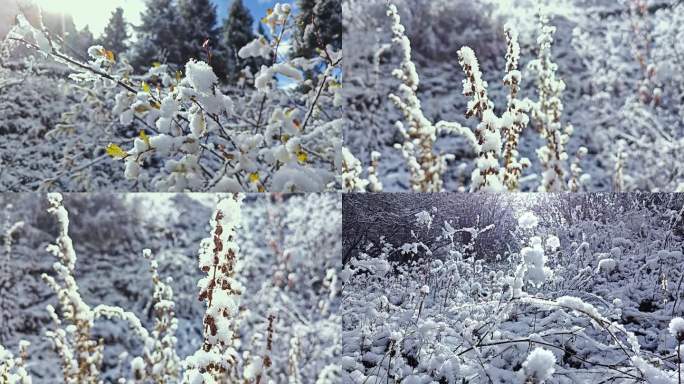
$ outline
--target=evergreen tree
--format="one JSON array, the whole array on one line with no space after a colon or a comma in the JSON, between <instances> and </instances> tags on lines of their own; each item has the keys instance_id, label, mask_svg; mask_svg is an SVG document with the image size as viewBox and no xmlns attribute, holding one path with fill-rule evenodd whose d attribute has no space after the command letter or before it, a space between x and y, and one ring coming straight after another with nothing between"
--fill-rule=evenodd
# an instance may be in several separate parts
<instances>
[{"instance_id":1,"label":"evergreen tree","mask_svg":"<svg viewBox=\"0 0 684 384\"><path fill-rule=\"evenodd\" d=\"M81 32L77 29L72 16L64 13L60 13L42 12L44 26L49 30L52 36L56 38L56 42L61 46L64 51L71 55L73 55L82 60L87 60L86 50L93 44L93 37L87 25Z\"/></svg>"},{"instance_id":2,"label":"evergreen tree","mask_svg":"<svg viewBox=\"0 0 684 384\"><path fill-rule=\"evenodd\" d=\"M254 20L249 10L244 4L242 0L234 0L230 7L228 17L224 23L222 33L222 46L225 56L227 75L230 82L235 83L239 77L241 70L246 66L250 66L253 72L257 70L261 60L257 60L251 59L245 60L238 57L238 51L250 42L255 39L253 28Z\"/></svg>"},{"instance_id":3,"label":"evergreen tree","mask_svg":"<svg viewBox=\"0 0 684 384\"><path fill-rule=\"evenodd\" d=\"M95 40L93 35L88 26L87 25L80 31L79 31L75 39L74 45L85 55L89 47L95 44Z\"/></svg>"},{"instance_id":4,"label":"evergreen tree","mask_svg":"<svg viewBox=\"0 0 684 384\"><path fill-rule=\"evenodd\" d=\"M123 9L119 6L112 14L110 19L99 42L99 44L109 50L113 51L117 54L121 54L127 50L127 44L126 42L130 37L127 31L127 25L123 16Z\"/></svg>"},{"instance_id":5,"label":"evergreen tree","mask_svg":"<svg viewBox=\"0 0 684 384\"><path fill-rule=\"evenodd\" d=\"M173 0L148 0L146 9L142 14L140 26L135 28L137 35L137 40L132 49L132 65L140 70L145 70L150 67L153 62L160 62L174 64L181 66L185 64L182 54L183 47L182 42L185 37L178 33L181 20L178 10Z\"/></svg>"},{"instance_id":6,"label":"evergreen tree","mask_svg":"<svg viewBox=\"0 0 684 384\"><path fill-rule=\"evenodd\" d=\"M296 57L311 57L316 56L316 47L331 45L338 50L342 47L342 21L341 0L298 0L297 5L299 12L296 22L297 24L295 35L292 55Z\"/></svg>"},{"instance_id":7,"label":"evergreen tree","mask_svg":"<svg viewBox=\"0 0 684 384\"><path fill-rule=\"evenodd\" d=\"M43 12L43 23L53 36L57 37L57 41L67 53L74 54L82 57L83 50L77 45L78 41L77 37L78 33L76 26L71 15L60 13Z\"/></svg>"},{"instance_id":8,"label":"evergreen tree","mask_svg":"<svg viewBox=\"0 0 684 384\"><path fill-rule=\"evenodd\" d=\"M180 28L178 33L183 42L183 47L180 54L185 62L192 58L209 62L217 75L221 79L225 78L226 72L224 66L224 60L218 48L219 37L220 35L217 26L217 13L216 6L209 0L179 0L178 6L181 19ZM211 57L209 57L209 52L211 52ZM207 45L204 44L208 41Z\"/></svg>"}]
</instances>

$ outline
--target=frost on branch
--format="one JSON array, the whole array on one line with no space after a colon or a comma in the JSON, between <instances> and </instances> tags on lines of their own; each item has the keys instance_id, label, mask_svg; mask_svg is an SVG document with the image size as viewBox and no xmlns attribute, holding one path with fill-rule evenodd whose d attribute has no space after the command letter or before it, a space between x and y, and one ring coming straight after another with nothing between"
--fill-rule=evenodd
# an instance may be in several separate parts
<instances>
[{"instance_id":1,"label":"frost on branch","mask_svg":"<svg viewBox=\"0 0 684 384\"><path fill-rule=\"evenodd\" d=\"M409 126L405 128L401 122L397 122L397 126L404 140L402 144L396 143L395 147L400 150L409 170L411 187L414 192L440 192L443 188L442 176L446 170L446 162L454 157L449 154L434 154L434 143L437 138L437 128L424 115L417 94L419 79L415 66L411 59L411 46L395 5L389 3L387 14L392 22L393 42L399 45L402 50L402 61L400 67L392 72L393 76L401 81L398 94L390 94L389 98L402 113Z\"/></svg>"},{"instance_id":2,"label":"frost on branch","mask_svg":"<svg viewBox=\"0 0 684 384\"><path fill-rule=\"evenodd\" d=\"M231 377L238 364L239 357L234 342L239 325L238 311L242 287L235 277L235 273L239 259L239 247L236 241L236 230L241 224L241 204L243 195L234 194L224 198L219 202L211 220L211 237L203 240L199 253L199 268L208 275L201 279L198 285L200 289L199 299L206 302L206 312L204 318L204 340L201 348L185 360L186 370L184 379L192 383L220 381Z\"/></svg>"},{"instance_id":3,"label":"frost on branch","mask_svg":"<svg viewBox=\"0 0 684 384\"><path fill-rule=\"evenodd\" d=\"M555 370L556 359L553 353L542 348L535 348L528 356L523 364L524 382L527 384L541 384L552 377Z\"/></svg>"},{"instance_id":4,"label":"frost on branch","mask_svg":"<svg viewBox=\"0 0 684 384\"><path fill-rule=\"evenodd\" d=\"M381 192L383 187L377 176L377 169L379 164L380 154L375 151L371 153L371 164L367 169L368 175L367 179L362 178L362 166L360 161L350 152L348 148L342 147L342 184L344 192L365 192L368 190L372 192Z\"/></svg>"},{"instance_id":5,"label":"frost on branch","mask_svg":"<svg viewBox=\"0 0 684 384\"><path fill-rule=\"evenodd\" d=\"M60 357L65 383L98 383L103 356L102 351L103 347L102 340L92 340L92 329L95 316L94 312L91 308L81 297L74 275L76 257L72 242L68 232L69 221L67 212L62 203L62 195L55 193L48 196L50 207L48 211L57 218L59 227L59 235L55 244L49 245L47 250L57 257L59 261L52 266L58 278L45 274L41 276L57 295L60 307L61 319L53 307L48 305L48 311L57 328L53 331L47 331L46 336L51 340L56 351Z\"/></svg>"},{"instance_id":6,"label":"frost on branch","mask_svg":"<svg viewBox=\"0 0 684 384\"><path fill-rule=\"evenodd\" d=\"M343 311L343 378L350 382L377 381L381 382L514 383L566 383L633 382L678 384L684 324L680 317L682 292L680 238L671 243L668 222L679 215L684 198L671 193L663 202L653 196L557 195L524 198L506 194L418 194L410 196L385 196L379 209L374 195L356 194L345 199L345 232L350 240L345 246L342 276L344 282ZM611 259L620 264L613 271L594 272Z\"/></svg>"},{"instance_id":7,"label":"frost on branch","mask_svg":"<svg viewBox=\"0 0 684 384\"><path fill-rule=\"evenodd\" d=\"M341 189L339 174L342 124L341 113L341 51L330 46L318 46L314 58L291 57L283 50L295 27L295 15L290 4L277 4L262 21L270 28L270 37L260 36L238 51L240 58L272 58L271 62L253 70L248 77L254 80L254 88L228 86L212 69L211 53L207 59L192 58L178 67L173 64L154 63L145 73L137 73L124 56L101 45L90 46L87 59L74 58L52 41L50 34L34 28L20 14L19 23L8 38L11 43L41 51L44 36L50 44L45 54L70 73L70 86L100 108L110 129L98 141L111 142L102 148L109 157L120 164L122 178L112 178L111 183L123 183L126 188L157 191L277 192L316 192ZM75 173L82 173L107 158L103 157L86 164L75 164ZM120 134L131 130L137 133L136 139Z\"/></svg>"},{"instance_id":8,"label":"frost on branch","mask_svg":"<svg viewBox=\"0 0 684 384\"><path fill-rule=\"evenodd\" d=\"M548 15L541 13L539 22L541 31L537 41L539 48L538 58L529 63L529 67L537 73L537 84L539 100L532 104L532 116L542 136L546 141L546 146L539 148L537 153L543 169L542 176L542 183L539 187L539 192L553 192L564 191L568 189L566 182L568 157L565 148L573 131L572 125L567 125L563 129L561 123L561 115L563 111L561 96L566 87L564 82L556 77L558 65L551 60L551 46L556 28L549 25Z\"/></svg>"},{"instance_id":9,"label":"frost on branch","mask_svg":"<svg viewBox=\"0 0 684 384\"><path fill-rule=\"evenodd\" d=\"M30 344L25 341L20 341L19 346L19 357L14 357L12 353L0 345L0 379L3 383L12 384L31 384L32 380L26 369L26 363L28 356L28 348Z\"/></svg>"}]
</instances>

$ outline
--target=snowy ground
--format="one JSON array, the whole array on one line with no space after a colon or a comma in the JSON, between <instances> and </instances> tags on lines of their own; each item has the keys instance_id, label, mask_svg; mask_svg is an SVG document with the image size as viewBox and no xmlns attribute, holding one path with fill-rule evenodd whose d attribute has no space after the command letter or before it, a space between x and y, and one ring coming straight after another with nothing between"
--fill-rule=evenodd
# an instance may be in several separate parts
<instances>
[{"instance_id":1,"label":"snowy ground","mask_svg":"<svg viewBox=\"0 0 684 384\"><path fill-rule=\"evenodd\" d=\"M428 194L389 198L384 208L371 212L346 207L363 206L365 196L345 197L345 251L352 250L341 275L344 282L342 305L344 383L557 383L677 383L677 338L669 326L673 320L684 315L682 197L677 195L641 195L527 196L511 197L506 205L486 197L451 196L452 204ZM364 226L367 238L358 244L347 238L348 227ZM390 217L394 225L389 226L380 219L366 221L375 214ZM504 245L493 240L512 235ZM407 226L412 231L395 230Z\"/></svg>"},{"instance_id":2,"label":"snowy ground","mask_svg":"<svg viewBox=\"0 0 684 384\"><path fill-rule=\"evenodd\" d=\"M293 363L302 382L314 382L339 353L339 320L337 309L336 287L329 284L329 272L337 269L340 246L340 197L336 194L311 196L283 195L246 196L242 209L243 227L237 231L240 256L237 279L245 286L242 298L241 354L263 343L268 315L275 315L271 376L277 382L287 382ZM177 322L177 352L182 360L201 347L205 304L198 300L197 281L205 275L198 267L198 250L202 239L209 236L209 219L215 207L217 196L212 194L86 194L65 195L65 205L70 215L70 231L78 258L74 274L83 298L90 306L104 304L119 306L137 315L149 330L153 326L152 287L149 263L142 255L143 248L151 249L159 264L159 277L172 279ZM14 233L10 252L2 256L3 289L0 295L0 344L16 355L20 339L31 343L27 368L35 383L60 383L62 376L59 359L45 332L56 327L47 314L46 305L51 304L59 309L55 295L41 278L41 274L55 275L52 266L58 260L44 249L56 240L58 226L54 217L46 212L47 202L44 194L0 194L0 204L3 208L3 231L20 220L25 223ZM130 362L132 357L140 353L142 346L126 324L117 321L97 320L92 337L104 340L103 381L112 382L121 377L131 379ZM299 340L299 350L293 352L290 346L295 338Z\"/></svg>"}]
</instances>

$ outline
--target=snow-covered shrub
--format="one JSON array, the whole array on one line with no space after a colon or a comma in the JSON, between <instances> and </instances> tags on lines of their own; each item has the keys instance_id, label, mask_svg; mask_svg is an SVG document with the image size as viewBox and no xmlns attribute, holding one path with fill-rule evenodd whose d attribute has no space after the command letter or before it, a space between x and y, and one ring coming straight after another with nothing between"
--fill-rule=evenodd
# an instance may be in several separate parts
<instances>
[{"instance_id":1,"label":"snow-covered shrub","mask_svg":"<svg viewBox=\"0 0 684 384\"><path fill-rule=\"evenodd\" d=\"M520 160L510 170L522 168L522 157L531 161L512 190L583 191L676 191L683 188L681 163L682 109L679 101L684 89L679 67L682 48L682 7L667 1L624 0L587 2L582 0L554 1L438 1L396 0L412 48L411 57L421 82L414 93L421 102L421 113L429 122L450 121L466 124L459 111L466 110L468 100L453 90L463 77L453 69L458 49L468 45L477 55L483 79L487 80L487 98L495 102L493 111L498 117L504 113L510 89L490 75L504 63L504 52L507 64L516 45L504 46L505 23L513 25L519 30L520 47L518 97L529 108L529 128L519 133L517 149ZM412 190L411 171L416 165L407 162L391 145L407 142L393 123L399 119L408 131L412 122L405 118L401 109L392 108L385 95L397 92L399 84L388 73L403 60L402 45L391 43L389 22L379 11L386 2L345 0L345 41L358 48L348 50L346 63L349 67L345 93L349 95L347 114L350 122L345 132L345 145L366 165L373 150L382 153L383 160L378 173L386 190L399 191ZM455 156L441 176L446 190L469 190L472 186L471 178L480 154L472 149L468 139L437 132L433 148L434 155L451 154ZM502 136L503 147L498 157L500 171L505 171L506 145L515 135ZM451 28L442 29L449 22Z\"/></svg>"},{"instance_id":2,"label":"snow-covered shrub","mask_svg":"<svg viewBox=\"0 0 684 384\"><path fill-rule=\"evenodd\" d=\"M0 346L4 341L14 330L19 324L19 320L10 314L16 311L18 304L17 300L13 298L11 290L13 289L18 277L15 271L10 267L10 259L12 256L12 246L15 236L23 226L24 222L20 221L10 225L8 211L13 207L10 205L5 207L7 219L7 221L3 227L4 232L3 236L4 252L2 262L0 262L0 321L3 325L0 329Z\"/></svg>"},{"instance_id":3,"label":"snow-covered shrub","mask_svg":"<svg viewBox=\"0 0 684 384\"><path fill-rule=\"evenodd\" d=\"M380 157L379 152L372 152L371 157L371 164L367 169L368 175L366 180L362 176L362 164L346 147L342 147L342 186L344 192L364 192L368 190L372 192L378 192L382 191L382 183L378 180L377 173L378 164Z\"/></svg>"},{"instance_id":4,"label":"snow-covered shrub","mask_svg":"<svg viewBox=\"0 0 684 384\"><path fill-rule=\"evenodd\" d=\"M652 191L676 191L681 184L681 168L672 165L680 163L682 129L680 96L682 92L681 76L674 70L678 65L677 52L682 49L680 22L684 13L682 8L665 2L651 2L639 0L626 0L597 6L595 12L578 12L576 28L572 32L572 46L579 54L586 71L590 89L579 101L578 106L583 124L591 133L586 145L595 161L591 166L594 170L593 180L606 179L600 187L617 191L647 190ZM607 177L598 173L605 172Z\"/></svg>"},{"instance_id":5,"label":"snow-covered shrub","mask_svg":"<svg viewBox=\"0 0 684 384\"><path fill-rule=\"evenodd\" d=\"M568 170L566 164L568 157L565 147L572 132L572 126L561 127L561 119L563 108L561 99L562 93L565 89L565 82L556 78L556 72L558 65L551 60L551 47L556 29L549 25L548 15L541 13L540 18L540 35L538 39L539 49L538 58L529 63L530 68L537 73L538 101L532 104L532 116L542 136L546 141L546 145L537 151L542 167L542 183L539 187L539 192L554 192L567 190L566 179Z\"/></svg>"},{"instance_id":6,"label":"snow-covered shrub","mask_svg":"<svg viewBox=\"0 0 684 384\"><path fill-rule=\"evenodd\" d=\"M117 137L104 149L107 155L122 163L122 173L130 182L125 188L166 191L206 190L227 192L250 191L320 191L338 189L340 181L337 171L341 166L340 77L341 53L330 46L318 46L319 56L311 59L284 57L278 53L282 42L288 40L294 27L293 8L288 4L277 4L265 19L271 38L260 36L237 52L241 59L262 57L273 58L271 64L262 66L254 78L254 90L221 89L218 78L208 63L192 59L176 72L166 64L156 64L144 74L136 74L126 60L106 47L94 46L88 49L88 60L82 60L69 56L45 28L35 28L21 13L4 43L8 47L29 47L70 72L69 79L112 112L110 118L118 120L118 124L135 133L137 137ZM76 165L75 172L80 172L107 158L99 158L95 161Z\"/></svg>"},{"instance_id":7,"label":"snow-covered shrub","mask_svg":"<svg viewBox=\"0 0 684 384\"><path fill-rule=\"evenodd\" d=\"M188 382L207 381L221 381L233 375L238 365L239 356L234 346L234 334L239 327L238 316L238 309L240 305L240 296L243 290L240 284L234 279L237 263L240 258L238 245L235 241L235 232L241 221L240 210L242 196L233 194L233 197L223 199L219 204L211 221L212 237L204 239L200 249L199 268L208 275L199 282L200 293L199 298L207 303L207 309L204 319L204 341L200 350L185 360L186 369L185 378ZM250 374L251 379L257 375Z\"/></svg>"},{"instance_id":8,"label":"snow-covered shrub","mask_svg":"<svg viewBox=\"0 0 684 384\"><path fill-rule=\"evenodd\" d=\"M393 218L385 233L391 240L397 223L412 223L412 230L429 249L418 258L394 256L403 246L368 244L378 238L372 235L344 264L343 329L343 383L370 381L388 382L505 383L560 383L622 381L677 384L680 367L681 321L682 280L681 235L673 235L671 224L680 214L684 200L678 195L551 195L508 198L519 220L505 221L493 228L470 228L448 223L437 225L436 214L403 200L402 210L388 210L385 214ZM455 236L462 231L470 233L517 233L509 242L509 253L497 256L470 250L468 240ZM488 195L477 195L470 205L484 205ZM406 194L408 200L433 200L421 194ZM355 214L348 219L364 229L363 218ZM621 265L607 273L606 259ZM454 193L450 201L467 205L468 196L459 200ZM434 232L424 232L427 223L441 228ZM350 201L359 201L363 211L363 194ZM459 209L461 215L469 210Z\"/></svg>"},{"instance_id":9,"label":"snow-covered shrub","mask_svg":"<svg viewBox=\"0 0 684 384\"><path fill-rule=\"evenodd\" d=\"M535 348L528 356L523 365L524 381L529 384L542 383L551 378L555 370L555 366L556 360L554 354L551 352L542 348Z\"/></svg>"},{"instance_id":10,"label":"snow-covered shrub","mask_svg":"<svg viewBox=\"0 0 684 384\"><path fill-rule=\"evenodd\" d=\"M11 352L7 350L0 344L0 377L3 383L12 384L31 384L32 380L25 367L26 361L28 357L28 349L29 343L24 341L20 343L19 356L15 358Z\"/></svg>"},{"instance_id":11,"label":"snow-covered shrub","mask_svg":"<svg viewBox=\"0 0 684 384\"><path fill-rule=\"evenodd\" d=\"M419 78L411 53L411 42L407 36L395 5L389 4L387 13L392 22L393 42L401 47L402 61L392 73L400 82L397 93L390 93L389 98L402 114L404 122L395 123L404 142L395 144L401 153L409 173L411 190L419 192L440 191L444 189L443 175L447 173L447 162L457 159L453 153L435 153L436 142L440 135L448 134L463 137L473 150L476 156L470 182L470 191L488 191L519 190L519 182L523 169L529 166L530 162L528 158L519 158L518 148L520 135L529 122L528 114L530 110L541 134L546 140L546 146L538 151L543 170L541 191L567 190L570 185L573 191L579 189L582 170L578 159L574 164L571 175L566 171L568 158L564 147L573 128L568 127L561 132L560 124L562 108L560 95L566 85L555 76L557 65L551 61L550 51L554 27L549 26L546 16L541 15L538 59L528 65L536 70L539 98L537 102L519 98L522 76L518 66L520 51L517 32L511 24L504 26L507 44L505 76L502 82L508 87L507 108L499 117L494 113L495 107L487 93L488 85L483 79L479 63L473 50L465 45L458 52L459 63L465 74L463 85L463 95L473 98L467 103L465 118L476 117L479 121L474 131L457 122L449 121L432 122L426 116L418 96Z\"/></svg>"},{"instance_id":12,"label":"snow-covered shrub","mask_svg":"<svg viewBox=\"0 0 684 384\"><path fill-rule=\"evenodd\" d=\"M149 319L121 307L107 304L89 305L90 292L81 295L75 274L77 262L74 242L69 232L69 217L59 194L50 194L50 213L56 217L60 229L56 243L48 248L60 259L54 266L57 275L45 274L44 278L57 295L59 308L47 307L56 329L45 332L59 355L64 383L100 382L106 379L142 383L175 382L242 382L249 383L290 381L330 383L339 379L340 372L334 362L339 352L339 330L337 265L340 251L339 243L340 201L335 195L286 196L274 195L246 208L240 205L245 195L222 196L210 221L210 237L201 242L198 261L202 275L199 295L206 305L205 315L191 318L198 324L179 326L176 312L178 301L171 286L178 286L173 280L161 277L158 262L149 248L141 252L149 264L152 291L147 308ZM116 362L108 352L111 342L100 337L103 325L109 321L121 321L129 330L114 337L136 340L119 358L120 372L114 369ZM6 366L8 374L21 374L23 365L30 372L32 361L25 364L2 353L0 361L0 374ZM186 339L195 327L203 339L194 353L186 354L187 347L178 343L179 337ZM243 222L260 223L253 228L243 228ZM285 281L277 276L282 273Z\"/></svg>"}]
</instances>

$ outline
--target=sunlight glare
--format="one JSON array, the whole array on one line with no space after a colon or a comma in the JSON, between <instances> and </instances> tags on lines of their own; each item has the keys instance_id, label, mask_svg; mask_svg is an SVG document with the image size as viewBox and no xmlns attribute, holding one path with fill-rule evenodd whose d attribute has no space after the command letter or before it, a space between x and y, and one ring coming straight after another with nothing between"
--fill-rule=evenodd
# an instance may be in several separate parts
<instances>
[{"instance_id":1,"label":"sunlight glare","mask_svg":"<svg viewBox=\"0 0 684 384\"><path fill-rule=\"evenodd\" d=\"M129 23L136 24L140 21L140 12L145 8L145 2L142 0L80 0L34 0L37 5L41 7L44 11L54 13L64 13L72 16L76 25L79 30L83 28L87 25L96 37L100 35L104 30L112 13L116 7L122 7L124 10L124 16Z\"/></svg>"}]
</instances>

